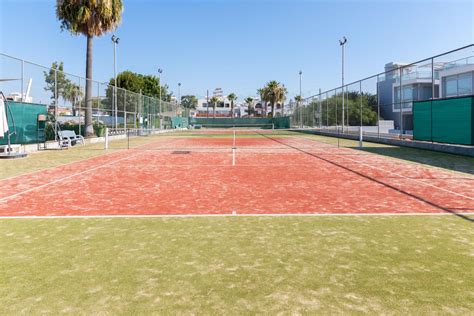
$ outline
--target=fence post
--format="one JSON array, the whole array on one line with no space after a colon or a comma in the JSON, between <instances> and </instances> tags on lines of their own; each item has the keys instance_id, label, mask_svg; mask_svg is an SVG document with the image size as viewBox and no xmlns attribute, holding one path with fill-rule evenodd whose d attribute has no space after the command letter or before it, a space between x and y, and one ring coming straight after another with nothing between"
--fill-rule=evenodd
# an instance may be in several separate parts
<instances>
[{"instance_id":1,"label":"fence post","mask_svg":"<svg viewBox=\"0 0 474 316\"><path fill-rule=\"evenodd\" d=\"M400 114L400 122L399 126L400 130L400 139L403 139L403 102L402 104L403 96L402 78L403 72L403 67L400 67L399 70L399 78L400 82L399 87L399 100L400 108L399 106Z\"/></svg>"},{"instance_id":2,"label":"fence post","mask_svg":"<svg viewBox=\"0 0 474 316\"><path fill-rule=\"evenodd\" d=\"M24 99L25 94L24 96L24 61L25 60L21 59L21 100L22 102L26 101Z\"/></svg>"},{"instance_id":3,"label":"fence post","mask_svg":"<svg viewBox=\"0 0 474 316\"><path fill-rule=\"evenodd\" d=\"M75 110L78 114L78 127L79 135L82 135L81 130L81 105L81 99L80 101L81 92L80 94L81 88L81 79L79 76L79 91L78 96L79 100L78 104L79 110L77 108L75 104L73 106ZM75 114L74 112L73 114Z\"/></svg>"},{"instance_id":4,"label":"fence post","mask_svg":"<svg viewBox=\"0 0 474 316\"><path fill-rule=\"evenodd\" d=\"M107 126L105 129L105 140L104 149L106 150L108 149L109 137L109 129Z\"/></svg>"},{"instance_id":5,"label":"fence post","mask_svg":"<svg viewBox=\"0 0 474 316\"><path fill-rule=\"evenodd\" d=\"M123 88L124 94L124 128L127 129L127 118L126 103L126 91L128 90L124 89Z\"/></svg>"},{"instance_id":6,"label":"fence post","mask_svg":"<svg viewBox=\"0 0 474 316\"><path fill-rule=\"evenodd\" d=\"M54 79L55 83L54 92L54 119L55 123L54 125L55 141L57 141L57 123L58 125L57 118L57 108L58 98L57 79L57 69L58 68L54 69Z\"/></svg>"},{"instance_id":7,"label":"fence post","mask_svg":"<svg viewBox=\"0 0 474 316\"><path fill-rule=\"evenodd\" d=\"M362 81L360 81L359 91L360 105L360 122L359 141L359 147L362 148L363 146L363 129L362 106L363 101L362 92Z\"/></svg>"},{"instance_id":8,"label":"fence post","mask_svg":"<svg viewBox=\"0 0 474 316\"><path fill-rule=\"evenodd\" d=\"M430 139L432 143L433 141L433 101L435 97L435 86L434 67L434 58L431 58L431 62L432 80L432 95L430 105ZM412 114L413 112L413 107L412 109Z\"/></svg>"},{"instance_id":9,"label":"fence post","mask_svg":"<svg viewBox=\"0 0 474 316\"><path fill-rule=\"evenodd\" d=\"M380 137L380 107L379 90L379 75L377 75L377 83L376 87L377 101L377 115L378 113L377 122L377 134L379 139Z\"/></svg>"}]
</instances>

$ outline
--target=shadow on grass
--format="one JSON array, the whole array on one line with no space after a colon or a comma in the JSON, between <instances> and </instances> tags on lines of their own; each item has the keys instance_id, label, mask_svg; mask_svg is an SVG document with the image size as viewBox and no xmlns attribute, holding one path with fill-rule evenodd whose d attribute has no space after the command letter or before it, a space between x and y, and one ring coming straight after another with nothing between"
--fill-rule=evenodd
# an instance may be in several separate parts
<instances>
[{"instance_id":1,"label":"shadow on grass","mask_svg":"<svg viewBox=\"0 0 474 316\"><path fill-rule=\"evenodd\" d=\"M474 175L474 158L472 157L456 155L420 149L401 147L370 147L370 145L362 148L356 147L351 147L354 149L371 153L409 161L428 165L442 168L450 170Z\"/></svg>"}]
</instances>

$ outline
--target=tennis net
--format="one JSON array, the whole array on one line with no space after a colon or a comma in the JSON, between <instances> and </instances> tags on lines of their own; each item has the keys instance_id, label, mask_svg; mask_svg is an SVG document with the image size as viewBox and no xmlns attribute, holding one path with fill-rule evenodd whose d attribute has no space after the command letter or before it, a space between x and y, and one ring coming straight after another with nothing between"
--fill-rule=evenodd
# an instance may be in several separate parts
<instances>
[{"instance_id":1,"label":"tennis net","mask_svg":"<svg viewBox=\"0 0 474 316\"><path fill-rule=\"evenodd\" d=\"M183 149L209 149L213 148L228 149L240 146L253 146L270 147L275 146L274 138L300 138L305 136L301 131L292 129L275 129L272 124L232 125L215 124L211 126L194 126L190 128L174 129L138 129L110 128L106 130L105 145L105 149L130 149L161 150L169 148L174 149L178 148Z\"/></svg>"}]
</instances>

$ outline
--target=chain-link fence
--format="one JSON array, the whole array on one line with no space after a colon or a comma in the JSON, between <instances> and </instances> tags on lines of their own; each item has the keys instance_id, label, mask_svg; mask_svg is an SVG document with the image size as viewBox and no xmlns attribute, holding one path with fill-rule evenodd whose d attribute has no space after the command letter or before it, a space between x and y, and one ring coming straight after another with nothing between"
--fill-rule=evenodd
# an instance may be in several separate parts
<instances>
[{"instance_id":1,"label":"chain-link fence","mask_svg":"<svg viewBox=\"0 0 474 316\"><path fill-rule=\"evenodd\" d=\"M474 43L467 46L421 60L411 64L395 63L386 64L384 72L326 91L317 94L290 105L291 113L291 126L301 128L310 127L341 134L358 134L361 130L364 135L380 137L389 137L412 138L414 125L413 112L414 102L474 95Z\"/></svg>"},{"instance_id":2,"label":"chain-link fence","mask_svg":"<svg viewBox=\"0 0 474 316\"><path fill-rule=\"evenodd\" d=\"M84 135L84 129L86 110L85 90L86 78L63 72L60 64L54 64L50 68L8 55L0 53L0 89L8 99L15 101L47 105L49 112L56 122L63 126L70 126ZM182 110L176 102L169 102L127 90L102 82L91 80L92 86L91 111L95 134L100 134L106 127L115 128L125 128L162 129L171 128L171 118L182 115Z\"/></svg>"}]
</instances>

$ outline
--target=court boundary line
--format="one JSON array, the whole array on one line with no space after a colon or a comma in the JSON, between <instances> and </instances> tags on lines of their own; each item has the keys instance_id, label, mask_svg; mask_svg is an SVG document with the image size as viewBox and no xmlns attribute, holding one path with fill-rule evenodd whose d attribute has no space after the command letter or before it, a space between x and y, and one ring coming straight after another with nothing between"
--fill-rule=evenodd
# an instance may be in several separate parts
<instances>
[{"instance_id":1,"label":"court boundary line","mask_svg":"<svg viewBox=\"0 0 474 316\"><path fill-rule=\"evenodd\" d=\"M6 196L2 198L0 198L0 202L6 201L21 195L34 191L39 189L62 181L68 179L102 168L113 164L139 155L139 153L137 153L133 155L129 155L125 157L104 163L94 167L82 171L67 175L67 176L47 182L30 188L16 193L12 195Z\"/></svg>"},{"instance_id":2,"label":"court boundary line","mask_svg":"<svg viewBox=\"0 0 474 316\"><path fill-rule=\"evenodd\" d=\"M361 154L362 156L369 155L380 156L396 161L400 161L412 165L425 167L425 168L438 170L449 173L460 174L466 175L474 180L474 175L463 171L453 170L433 165L428 165L420 162L412 161L406 159L389 156L386 156L382 154L373 153L369 151L365 151L359 150L354 147L346 147L344 146L340 148L350 149L357 152L363 152L367 154ZM321 144L325 144L330 146L320 148L338 148L334 144L320 140L315 139L310 136L330 138L330 139L338 137L334 136L328 136L310 133L302 133L301 138L316 142ZM364 140L364 143L378 144L393 147L401 147L401 146L385 144L368 141ZM460 156L461 155L439 152L438 153L444 154L448 154L456 156ZM412 149L420 150L429 151L429 150L418 148L407 148ZM331 154L337 156L345 156L342 154ZM342 139L357 142L359 140ZM319 148L318 146L314 148ZM355 154L352 156L356 156Z\"/></svg>"},{"instance_id":3,"label":"court boundary line","mask_svg":"<svg viewBox=\"0 0 474 316\"><path fill-rule=\"evenodd\" d=\"M321 157L317 154L306 151L294 146L283 142L266 135L262 134L262 136L287 146L293 149L311 156L348 171L379 184L410 197L433 207L445 212L452 214L461 218L468 221L474 222L474 220L464 215L464 213L458 213L447 208L437 204L415 194L408 192L393 185L384 182L371 176L363 174L363 173L342 165L341 163L335 162L325 158ZM404 176L391 172L400 177L404 177ZM421 183L427 185L426 183L419 181ZM450 190L444 190L447 192L451 192ZM466 197L470 199L474 200L474 198ZM359 163L357 161L353 160L355 163ZM406 178L407 180L411 180L410 178ZM439 187L433 186L435 188Z\"/></svg>"},{"instance_id":4,"label":"court boundary line","mask_svg":"<svg viewBox=\"0 0 474 316\"><path fill-rule=\"evenodd\" d=\"M51 170L55 168L58 168L82 162L96 158L110 155L118 153L123 151L121 148L117 150L106 153L99 154L99 155L86 158L70 162L69 162L55 166L48 167L44 168L34 171L27 172L22 174L12 176L5 178L0 179L0 182L10 180L19 177L26 176L47 170ZM105 149L98 149L98 151L102 151ZM34 153L37 154L41 154L38 152Z\"/></svg>"},{"instance_id":5,"label":"court boundary line","mask_svg":"<svg viewBox=\"0 0 474 316\"><path fill-rule=\"evenodd\" d=\"M221 214L131 214L101 215L38 215L40 216L30 215L0 216L0 220L19 219L103 219L126 218L195 218L218 217L301 217L382 217L427 216L452 216L455 214L438 212L439 213L412 213L389 213L386 212L382 213L277 213L259 214L253 213L245 214L241 213L233 214L229 213ZM466 216L474 216L474 212L461 213Z\"/></svg>"},{"instance_id":6,"label":"court boundary line","mask_svg":"<svg viewBox=\"0 0 474 316\"><path fill-rule=\"evenodd\" d=\"M449 190L424 182L420 180L411 178L395 172L389 170L385 170L380 168L361 161L358 161L349 157L350 156L354 156L349 154L345 155L332 154L333 156L340 157L347 159L357 164L365 166L383 172L387 172L398 177L413 181L424 185L444 191L448 193L456 195L460 197L466 198L474 201L474 197L466 196L466 195ZM307 148L300 148L274 140L289 147L290 147L306 153L312 155L314 154L306 151ZM355 149L343 147L336 147L334 144L328 147L341 149L344 151L354 150ZM304 139L318 143L326 144L328 143L321 142L317 140L312 139L308 137L301 137ZM322 159L327 160L321 157L319 157ZM369 154L373 155L372 153ZM419 165L423 166L422 164ZM265 136L267 135L262 135Z\"/></svg>"}]
</instances>

